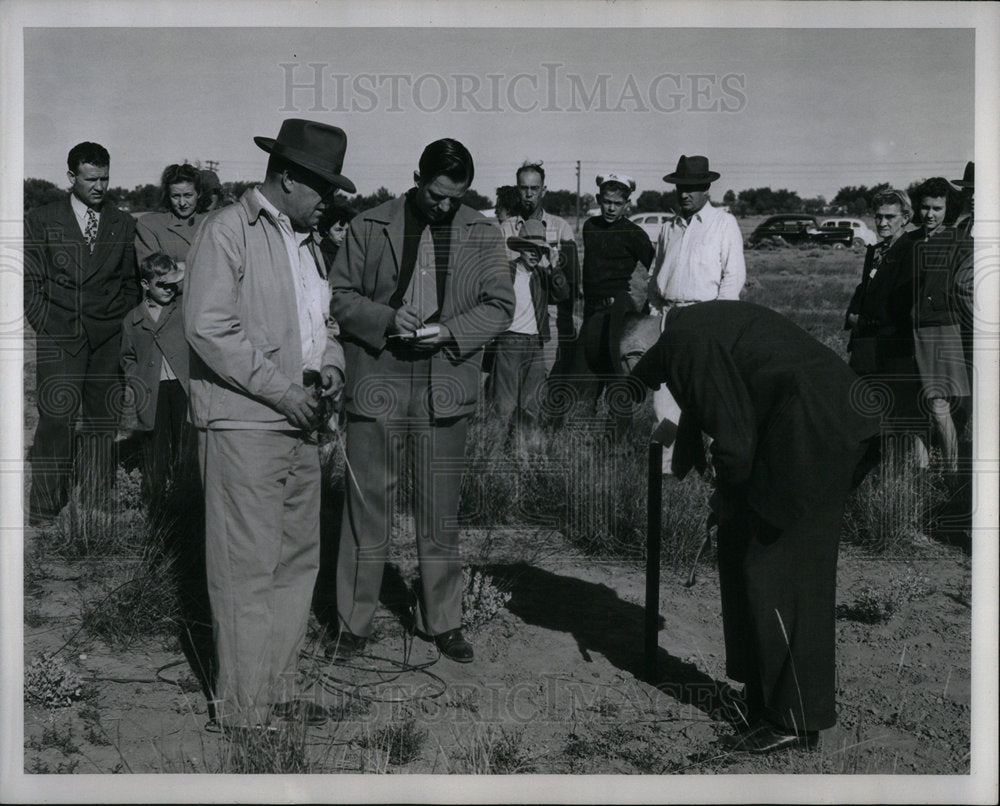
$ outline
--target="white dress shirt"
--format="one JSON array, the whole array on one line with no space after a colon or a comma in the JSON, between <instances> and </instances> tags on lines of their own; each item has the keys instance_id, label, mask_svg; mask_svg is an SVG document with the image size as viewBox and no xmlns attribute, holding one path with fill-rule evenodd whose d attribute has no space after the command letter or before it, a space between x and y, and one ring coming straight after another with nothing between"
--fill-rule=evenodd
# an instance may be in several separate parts
<instances>
[{"instance_id":1,"label":"white dress shirt","mask_svg":"<svg viewBox=\"0 0 1000 806\"><path fill-rule=\"evenodd\" d=\"M688 220L680 216L665 224L660 233L649 286L650 304L660 309L665 304L739 298L746 276L742 237L735 217L721 209L713 207L709 201Z\"/></svg>"},{"instance_id":2,"label":"white dress shirt","mask_svg":"<svg viewBox=\"0 0 1000 806\"><path fill-rule=\"evenodd\" d=\"M304 370L320 370L326 348L327 331L324 311L329 311L330 299L329 285L320 274L315 260L308 246L312 233L296 233L289 218L275 208L259 189L255 188L259 203L275 220L282 235L291 265L296 296Z\"/></svg>"}]
</instances>

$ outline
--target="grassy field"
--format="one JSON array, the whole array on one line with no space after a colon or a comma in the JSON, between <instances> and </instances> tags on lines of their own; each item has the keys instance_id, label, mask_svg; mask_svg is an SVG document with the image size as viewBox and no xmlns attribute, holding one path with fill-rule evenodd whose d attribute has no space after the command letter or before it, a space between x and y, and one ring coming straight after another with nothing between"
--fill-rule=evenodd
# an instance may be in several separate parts
<instances>
[{"instance_id":1,"label":"grassy field","mask_svg":"<svg viewBox=\"0 0 1000 806\"><path fill-rule=\"evenodd\" d=\"M968 773L969 763L971 567L962 499L935 474L916 469L904 445L853 495L846 517L838 583L839 722L816 753L794 752L762 759L726 750L727 716L740 691L725 675L713 550L702 556L694 586L684 585L704 534L710 483L695 476L666 486L662 501L663 537L658 678L647 679L642 652L646 518L646 448L652 417L647 404L624 441L609 436L602 416L576 421L534 445L507 445L496 426L479 417L472 428L462 500L463 550L468 571L464 613L478 658L469 668L450 663L406 631L416 577L415 542L404 480L372 649L354 664L329 664L319 651L320 621L312 621L299 686L335 715L323 729L296 725L257 735L232 737L206 732L206 702L185 653L194 611L186 586L191 541L198 542L197 506L189 490L177 490L156 514L142 508L136 472L120 471L113 513L69 507L54 527L25 536L25 771L34 773L111 772L306 773L310 772L518 774L523 773ZM861 252L788 248L747 253L748 279L744 298L778 309L843 356L842 314L860 272ZM326 446L323 542L332 540L345 485L343 460L335 442ZM33 357L26 351L27 442L33 426Z\"/></svg>"}]
</instances>

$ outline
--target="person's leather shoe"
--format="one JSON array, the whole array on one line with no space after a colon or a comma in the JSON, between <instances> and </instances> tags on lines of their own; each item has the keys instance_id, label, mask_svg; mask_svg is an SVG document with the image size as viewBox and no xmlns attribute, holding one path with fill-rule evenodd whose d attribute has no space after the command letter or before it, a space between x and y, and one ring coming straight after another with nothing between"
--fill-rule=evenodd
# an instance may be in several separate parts
<instances>
[{"instance_id":1,"label":"person's leather shoe","mask_svg":"<svg viewBox=\"0 0 1000 806\"><path fill-rule=\"evenodd\" d=\"M363 653L367 644L367 638L357 636L343 629L334 637L328 637L324 639L324 648L327 659L332 660L347 660Z\"/></svg>"},{"instance_id":2,"label":"person's leather shoe","mask_svg":"<svg viewBox=\"0 0 1000 806\"><path fill-rule=\"evenodd\" d=\"M767 754L790 749L806 749L811 750L817 748L819 736L817 731L813 731L801 733L789 733L786 728L775 725L765 720L761 720L753 730L741 736L734 744L734 749L757 754Z\"/></svg>"},{"instance_id":3,"label":"person's leather shoe","mask_svg":"<svg viewBox=\"0 0 1000 806\"><path fill-rule=\"evenodd\" d=\"M317 727L328 723L329 715L325 708L313 702L306 700L292 700L276 703L271 708L271 716L278 720L303 724L309 727Z\"/></svg>"},{"instance_id":4,"label":"person's leather shoe","mask_svg":"<svg viewBox=\"0 0 1000 806\"><path fill-rule=\"evenodd\" d=\"M474 651L472 645L464 639L460 627L433 637L435 642L442 655L454 661L461 663L471 663L474 659Z\"/></svg>"}]
</instances>

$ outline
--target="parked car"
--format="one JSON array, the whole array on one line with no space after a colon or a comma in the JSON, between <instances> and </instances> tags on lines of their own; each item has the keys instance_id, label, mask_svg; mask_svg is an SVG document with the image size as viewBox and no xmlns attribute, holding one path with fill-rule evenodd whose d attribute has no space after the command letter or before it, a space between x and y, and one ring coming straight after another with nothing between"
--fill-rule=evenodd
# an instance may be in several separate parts
<instances>
[{"instance_id":1,"label":"parked car","mask_svg":"<svg viewBox=\"0 0 1000 806\"><path fill-rule=\"evenodd\" d=\"M862 221L855 218L830 218L820 221L820 227L825 228L839 228L850 227L854 232L853 246L857 247L865 247L875 244L878 240L877 234L873 231Z\"/></svg>"},{"instance_id":2,"label":"parked car","mask_svg":"<svg viewBox=\"0 0 1000 806\"><path fill-rule=\"evenodd\" d=\"M647 212L637 214L630 217L630 220L635 223L646 232L652 243L655 245L658 239L660 231L663 225L676 217L674 213L660 212L651 213Z\"/></svg>"},{"instance_id":3,"label":"parked car","mask_svg":"<svg viewBox=\"0 0 1000 806\"><path fill-rule=\"evenodd\" d=\"M747 242L748 247L755 247L768 240L778 243L813 243L842 248L853 245L855 236L853 228L847 227L820 227L815 216L803 214L783 214L768 217L752 232Z\"/></svg>"}]
</instances>

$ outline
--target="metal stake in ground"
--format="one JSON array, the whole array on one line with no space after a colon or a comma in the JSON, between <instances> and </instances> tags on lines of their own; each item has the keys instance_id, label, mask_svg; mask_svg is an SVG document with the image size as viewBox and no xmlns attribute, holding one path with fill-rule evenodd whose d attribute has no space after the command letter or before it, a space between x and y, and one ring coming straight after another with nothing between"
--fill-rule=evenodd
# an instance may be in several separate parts
<instances>
[{"instance_id":1,"label":"metal stake in ground","mask_svg":"<svg viewBox=\"0 0 1000 806\"><path fill-rule=\"evenodd\" d=\"M662 466L663 444L653 441L649 446L647 515L647 549L644 648L647 680L653 685L657 684L657 663L658 641L661 534L661 506Z\"/></svg>"},{"instance_id":2,"label":"metal stake in ground","mask_svg":"<svg viewBox=\"0 0 1000 806\"><path fill-rule=\"evenodd\" d=\"M647 546L644 648L647 681L654 685L658 682L657 658L658 654L660 564L661 548L662 465L663 448L672 445L676 437L677 425L664 418L652 433L649 448L647 512Z\"/></svg>"}]
</instances>

